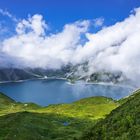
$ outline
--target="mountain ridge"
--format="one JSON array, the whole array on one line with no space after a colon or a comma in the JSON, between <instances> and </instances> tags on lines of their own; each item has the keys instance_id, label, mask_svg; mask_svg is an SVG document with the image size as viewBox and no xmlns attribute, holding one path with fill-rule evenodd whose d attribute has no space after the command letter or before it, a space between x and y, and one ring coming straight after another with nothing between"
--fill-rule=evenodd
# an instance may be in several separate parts
<instances>
[{"instance_id":1,"label":"mountain ridge","mask_svg":"<svg viewBox=\"0 0 140 140\"><path fill-rule=\"evenodd\" d=\"M140 90L136 90L130 97L123 99L122 100L122 105L112 111L111 112L106 118L98 122L93 128L88 130L79 140L137 140L140 136L140 110Z\"/></svg>"}]
</instances>

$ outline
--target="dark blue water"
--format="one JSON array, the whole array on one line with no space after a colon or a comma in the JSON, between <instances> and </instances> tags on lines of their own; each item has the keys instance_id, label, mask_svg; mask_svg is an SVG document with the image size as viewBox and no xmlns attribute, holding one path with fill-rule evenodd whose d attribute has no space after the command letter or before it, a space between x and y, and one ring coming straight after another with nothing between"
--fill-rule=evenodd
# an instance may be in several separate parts
<instances>
[{"instance_id":1,"label":"dark blue water","mask_svg":"<svg viewBox=\"0 0 140 140\"><path fill-rule=\"evenodd\" d=\"M82 98L94 96L103 96L110 97L114 99L119 99L128 95L131 93L132 89L127 87L112 86L104 85L91 84L87 84L83 82L76 82L74 85L68 84L68 82L64 80L59 80L53 79L55 80L39 80L29 81L17 83L8 83L0 84L0 92L2 92L13 99L19 102L31 102L44 106L46 106L50 104L69 103L78 100Z\"/></svg>"}]
</instances>

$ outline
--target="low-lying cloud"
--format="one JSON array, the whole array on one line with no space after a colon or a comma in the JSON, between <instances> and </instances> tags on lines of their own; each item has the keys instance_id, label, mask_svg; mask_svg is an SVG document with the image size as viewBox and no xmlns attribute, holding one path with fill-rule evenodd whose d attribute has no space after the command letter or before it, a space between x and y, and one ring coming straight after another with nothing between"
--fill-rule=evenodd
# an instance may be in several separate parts
<instances>
[{"instance_id":1,"label":"low-lying cloud","mask_svg":"<svg viewBox=\"0 0 140 140\"><path fill-rule=\"evenodd\" d=\"M78 21L74 23L68 24L64 26L62 31L54 34L49 34L47 31L49 28L47 23L43 19L42 15L37 14L31 17L18 21L16 28L16 34L13 36L4 40L1 44L0 53L14 58L14 62L16 66L16 60L18 60L18 63L23 62L19 65L23 65L25 67L33 67L31 68L39 67L49 69L47 68L52 68L58 69L68 64L72 64L74 65L86 62L88 62L88 74L99 71L120 71L124 73L128 78L133 80L140 79L140 8L136 8L132 14L122 22L118 22L114 25L107 27L102 28L101 30L96 33L90 33L90 27L93 23L96 23L94 27L103 25L104 20L103 18L96 20L88 20ZM86 40L83 44L83 35Z\"/></svg>"}]
</instances>

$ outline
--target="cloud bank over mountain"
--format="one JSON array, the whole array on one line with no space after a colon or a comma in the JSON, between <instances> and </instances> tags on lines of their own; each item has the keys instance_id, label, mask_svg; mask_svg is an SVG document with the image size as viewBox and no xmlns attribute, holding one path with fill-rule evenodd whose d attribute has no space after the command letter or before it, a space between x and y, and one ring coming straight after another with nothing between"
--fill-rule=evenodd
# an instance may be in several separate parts
<instances>
[{"instance_id":1,"label":"cloud bank over mountain","mask_svg":"<svg viewBox=\"0 0 140 140\"><path fill-rule=\"evenodd\" d=\"M49 34L47 31L49 28L48 24L43 20L43 16L38 14L33 16L29 16L28 19L18 20L16 27L16 34L9 38L4 39L1 43L0 52L3 56L13 58L11 63L16 66L17 61L20 66L35 68L36 67L58 69L68 64L72 64L74 65L86 62L88 62L88 74L99 71L120 71L124 73L127 77L133 80L140 78L140 15L140 8L138 8L133 11L128 18L121 22L118 22L114 25L108 27L104 27L96 33L90 33L90 26L94 24L94 27L103 25L104 19L102 18L94 20L88 20L78 21L64 26L62 31L54 34ZM9 64L11 60L7 60Z\"/></svg>"}]
</instances>

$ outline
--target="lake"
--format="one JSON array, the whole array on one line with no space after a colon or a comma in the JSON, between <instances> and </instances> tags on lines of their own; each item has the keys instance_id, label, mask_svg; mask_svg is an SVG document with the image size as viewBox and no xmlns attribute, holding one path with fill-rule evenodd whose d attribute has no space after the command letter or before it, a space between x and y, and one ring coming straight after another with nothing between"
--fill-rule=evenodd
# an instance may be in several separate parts
<instances>
[{"instance_id":1,"label":"lake","mask_svg":"<svg viewBox=\"0 0 140 140\"><path fill-rule=\"evenodd\" d=\"M65 80L53 79L49 79L47 80L31 80L23 82L16 82L6 83L0 84L0 92L4 92L3 93L16 101L25 103L26 102L32 102L40 105L45 106L52 104L69 103L80 99L83 98L94 96L103 96L110 97L114 99L119 99L123 97L127 96L132 92L132 88L127 87L115 86L110 85L94 84L88 84L83 81L79 81L74 84L70 84Z\"/></svg>"}]
</instances>

